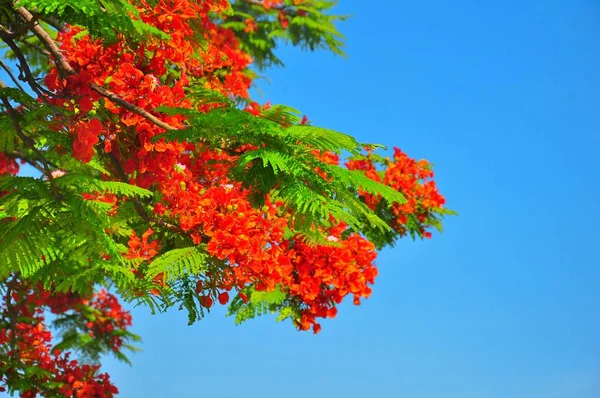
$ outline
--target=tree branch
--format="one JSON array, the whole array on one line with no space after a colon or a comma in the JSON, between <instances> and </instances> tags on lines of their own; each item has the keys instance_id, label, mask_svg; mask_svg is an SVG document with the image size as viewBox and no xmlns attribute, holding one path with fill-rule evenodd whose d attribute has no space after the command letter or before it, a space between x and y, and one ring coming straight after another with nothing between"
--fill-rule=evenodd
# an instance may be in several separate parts
<instances>
[{"instance_id":1,"label":"tree branch","mask_svg":"<svg viewBox=\"0 0 600 398\"><path fill-rule=\"evenodd\" d=\"M113 93L94 83L90 83L89 85L91 89L106 98L120 105L126 109L143 117L147 119L156 125L166 130L178 130L174 127L165 122L162 121L147 111L137 106L130 103Z\"/></svg>"},{"instance_id":2,"label":"tree branch","mask_svg":"<svg viewBox=\"0 0 600 398\"><path fill-rule=\"evenodd\" d=\"M42 87L36 82L32 72L22 52L11 37L4 30L0 30L0 37L12 50L19 61L19 65L21 72L19 79L28 83L31 88L40 98L44 98L43 91L47 94L53 94L46 90ZM24 74L24 78L22 77Z\"/></svg>"},{"instance_id":3,"label":"tree branch","mask_svg":"<svg viewBox=\"0 0 600 398\"><path fill-rule=\"evenodd\" d=\"M49 166L49 163L39 149L35 146L35 141L26 135L19 124L17 113L10 103L9 99L4 95L0 95L0 100L6 108L16 133L24 144L34 152L42 164L43 168L43 173L50 182L52 191L57 198L60 197L54 183L52 173ZM7 88L7 86L0 79L0 88Z\"/></svg>"},{"instance_id":4,"label":"tree branch","mask_svg":"<svg viewBox=\"0 0 600 398\"><path fill-rule=\"evenodd\" d=\"M65 78L76 73L56 43L36 20L32 14L23 7L16 9L22 17L29 23L32 23L32 29L34 33L44 45L52 55L56 63L57 68L62 78ZM89 85L92 90L104 97L112 101L128 110L141 116L147 119L156 125L166 130L176 130L176 128L162 121L147 111L139 107L128 102L117 95L105 89L96 83L90 82Z\"/></svg>"},{"instance_id":5,"label":"tree branch","mask_svg":"<svg viewBox=\"0 0 600 398\"><path fill-rule=\"evenodd\" d=\"M0 59L0 65L7 73L11 79L20 90L25 92L25 90L19 82L18 80L12 71L4 61Z\"/></svg>"},{"instance_id":6,"label":"tree branch","mask_svg":"<svg viewBox=\"0 0 600 398\"><path fill-rule=\"evenodd\" d=\"M39 39L53 56L62 78L65 79L71 74L75 73L74 69L71 66L68 61L64 56L56 43L51 37L43 28L31 13L23 7L19 7L17 11L25 20L27 22L31 24L31 29L33 32Z\"/></svg>"},{"instance_id":7,"label":"tree branch","mask_svg":"<svg viewBox=\"0 0 600 398\"><path fill-rule=\"evenodd\" d=\"M28 164L35 168L43 174L45 174L45 169L33 159L24 153L20 151L13 151L9 153L6 154L11 157L20 159L24 161Z\"/></svg>"},{"instance_id":8,"label":"tree branch","mask_svg":"<svg viewBox=\"0 0 600 398\"><path fill-rule=\"evenodd\" d=\"M38 46L38 45L32 43L26 40L28 39L24 38L20 40L20 43L22 43L29 47L38 51L41 53L46 56L51 56L50 52L47 50Z\"/></svg>"},{"instance_id":9,"label":"tree branch","mask_svg":"<svg viewBox=\"0 0 600 398\"><path fill-rule=\"evenodd\" d=\"M67 25L56 18L55 18L51 16L42 16L41 19L53 27L58 31L60 32L64 32L67 30L66 26Z\"/></svg>"}]
</instances>

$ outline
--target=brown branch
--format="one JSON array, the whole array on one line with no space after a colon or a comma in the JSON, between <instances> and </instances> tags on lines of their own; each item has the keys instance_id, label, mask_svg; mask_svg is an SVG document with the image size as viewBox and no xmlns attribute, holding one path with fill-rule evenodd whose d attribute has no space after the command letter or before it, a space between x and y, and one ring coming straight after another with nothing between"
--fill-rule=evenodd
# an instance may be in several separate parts
<instances>
[{"instance_id":1,"label":"brown branch","mask_svg":"<svg viewBox=\"0 0 600 398\"><path fill-rule=\"evenodd\" d=\"M53 27L59 32L63 32L67 31L66 24L55 18L51 16L42 16L41 19Z\"/></svg>"},{"instance_id":2,"label":"brown branch","mask_svg":"<svg viewBox=\"0 0 600 398\"><path fill-rule=\"evenodd\" d=\"M16 9L22 17L28 22L32 23L32 29L34 33L40 40L52 55L54 57L59 74L64 78L76 73L56 43L36 20L32 14L23 7ZM105 89L99 85L91 82L89 85L92 90L104 97L112 101L128 110L141 116L147 119L156 125L166 130L176 130L176 128L162 121L147 111L139 107L128 102L117 95Z\"/></svg>"},{"instance_id":3,"label":"brown branch","mask_svg":"<svg viewBox=\"0 0 600 398\"><path fill-rule=\"evenodd\" d=\"M19 7L17 11L26 21L32 25L32 31L39 39L53 56L60 74L62 78L66 78L68 75L76 73L71 66L68 61L64 56L56 43L51 37L43 28L31 13L23 7Z\"/></svg>"},{"instance_id":4,"label":"brown branch","mask_svg":"<svg viewBox=\"0 0 600 398\"><path fill-rule=\"evenodd\" d=\"M117 95L94 83L90 83L89 85L91 89L106 98L120 105L126 109L143 117L147 119L156 125L166 130L178 130L174 127L165 122L162 121L147 111L137 106L132 104L121 98Z\"/></svg>"},{"instance_id":5,"label":"brown branch","mask_svg":"<svg viewBox=\"0 0 600 398\"><path fill-rule=\"evenodd\" d=\"M45 169L33 159L24 153L20 151L13 151L9 153L6 154L11 157L20 159L24 161L28 164L35 168L43 174L45 174Z\"/></svg>"}]
</instances>

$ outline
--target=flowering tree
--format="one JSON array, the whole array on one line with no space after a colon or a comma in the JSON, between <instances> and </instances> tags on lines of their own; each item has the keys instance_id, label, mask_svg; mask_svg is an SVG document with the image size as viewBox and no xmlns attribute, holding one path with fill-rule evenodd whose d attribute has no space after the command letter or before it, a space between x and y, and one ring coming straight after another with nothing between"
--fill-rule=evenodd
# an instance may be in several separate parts
<instances>
[{"instance_id":1,"label":"flowering tree","mask_svg":"<svg viewBox=\"0 0 600 398\"><path fill-rule=\"evenodd\" d=\"M5 46L1 65L8 79L0 83L0 342L0 388L26 397L45 396L109 397L118 392L108 375L98 373L100 356L110 352L125 360L124 352L138 337L127 331L132 319L108 289L127 301L147 305L153 312L177 306L188 311L190 324L205 315L215 304L227 305L238 323L266 312L278 312L278 320L289 319L300 330L320 331L319 318L335 318L338 304L350 295L356 305L369 296L377 273L375 265L376 251L401 237L430 238L432 227L441 230L441 219L452 212L444 208L429 162L413 160L397 148L392 158L376 155L377 144L360 143L346 134L313 126L297 110L281 105L259 105L248 96L252 81L265 68L282 63L275 53L278 41L341 53L342 41L334 23L344 17L332 15L333 1L299 0L10 0L1 2L0 37ZM18 176L20 162L40 170L41 178ZM45 319L52 314L52 329Z\"/></svg>"}]
</instances>

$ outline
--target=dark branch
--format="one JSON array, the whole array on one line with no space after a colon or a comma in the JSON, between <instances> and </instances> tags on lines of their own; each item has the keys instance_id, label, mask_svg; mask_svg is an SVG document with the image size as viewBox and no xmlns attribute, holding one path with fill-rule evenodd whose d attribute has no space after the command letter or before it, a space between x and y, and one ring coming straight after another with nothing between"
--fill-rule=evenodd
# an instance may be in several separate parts
<instances>
[{"instance_id":1,"label":"dark branch","mask_svg":"<svg viewBox=\"0 0 600 398\"><path fill-rule=\"evenodd\" d=\"M0 29L0 37L12 50L19 61L19 67L21 71L21 75L19 79L27 82L33 91L41 98L45 97L42 93L43 90L47 94L51 94L37 83L29 66L22 52L11 37L4 31ZM24 78L22 77L24 74Z\"/></svg>"},{"instance_id":2,"label":"dark branch","mask_svg":"<svg viewBox=\"0 0 600 398\"><path fill-rule=\"evenodd\" d=\"M36 156L42 164L43 168L43 173L50 182L52 191L58 199L59 195L54 183L52 173L50 169L49 163L41 152L36 146L35 141L26 135L20 126L17 113L11 104L7 96L3 95L0 95L0 100L6 108L16 133L23 143L34 152ZM0 88L7 88L7 86L0 79Z\"/></svg>"},{"instance_id":3,"label":"dark branch","mask_svg":"<svg viewBox=\"0 0 600 398\"><path fill-rule=\"evenodd\" d=\"M30 157L24 153L20 151L13 151L9 153L6 154L9 156L13 158L20 159L24 161L28 164L35 168L43 174L45 174L45 170L42 165L41 165L34 159Z\"/></svg>"},{"instance_id":4,"label":"dark branch","mask_svg":"<svg viewBox=\"0 0 600 398\"><path fill-rule=\"evenodd\" d=\"M50 56L51 55L49 51L39 46L28 41L26 40L28 39L24 38L19 42L25 44L26 46L38 51L39 52L46 56Z\"/></svg>"},{"instance_id":5,"label":"dark branch","mask_svg":"<svg viewBox=\"0 0 600 398\"><path fill-rule=\"evenodd\" d=\"M45 16L41 17L42 20L50 25L60 32L64 32L67 30L66 25L66 24L51 16Z\"/></svg>"},{"instance_id":6,"label":"dark branch","mask_svg":"<svg viewBox=\"0 0 600 398\"><path fill-rule=\"evenodd\" d=\"M25 91L25 90L21 85L16 77L12 71L5 62L0 59L0 65L7 73L11 79L15 84L21 91Z\"/></svg>"}]
</instances>

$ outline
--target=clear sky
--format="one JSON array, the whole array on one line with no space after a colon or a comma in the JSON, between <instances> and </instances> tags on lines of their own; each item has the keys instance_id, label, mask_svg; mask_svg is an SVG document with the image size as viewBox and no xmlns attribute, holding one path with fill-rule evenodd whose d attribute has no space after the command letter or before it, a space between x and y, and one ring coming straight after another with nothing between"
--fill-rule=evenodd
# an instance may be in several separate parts
<instances>
[{"instance_id":1,"label":"clear sky","mask_svg":"<svg viewBox=\"0 0 600 398\"><path fill-rule=\"evenodd\" d=\"M341 28L347 38L348 59L285 48L280 53L288 66L266 72L270 82L259 80L263 102L284 103L302 110L317 125L345 132L367 141L400 147L411 155L435 163L437 182L450 207L461 214L446 221L446 231L425 242L401 241L395 248L384 250L377 261L380 272L372 297L359 307L343 304L336 319L325 321L320 335L296 332L290 323L278 324L269 316L236 327L220 308L199 323L188 328L184 311L152 316L144 309L134 309L134 331L143 336L143 352L133 356L133 367L108 359L104 365L125 397L288 398L322 397L499 398L600 398L600 250L598 228L600 221L600 168L597 163L600 136L600 4L597 0L455 1L341 0L337 12L354 14Z\"/></svg>"}]
</instances>

